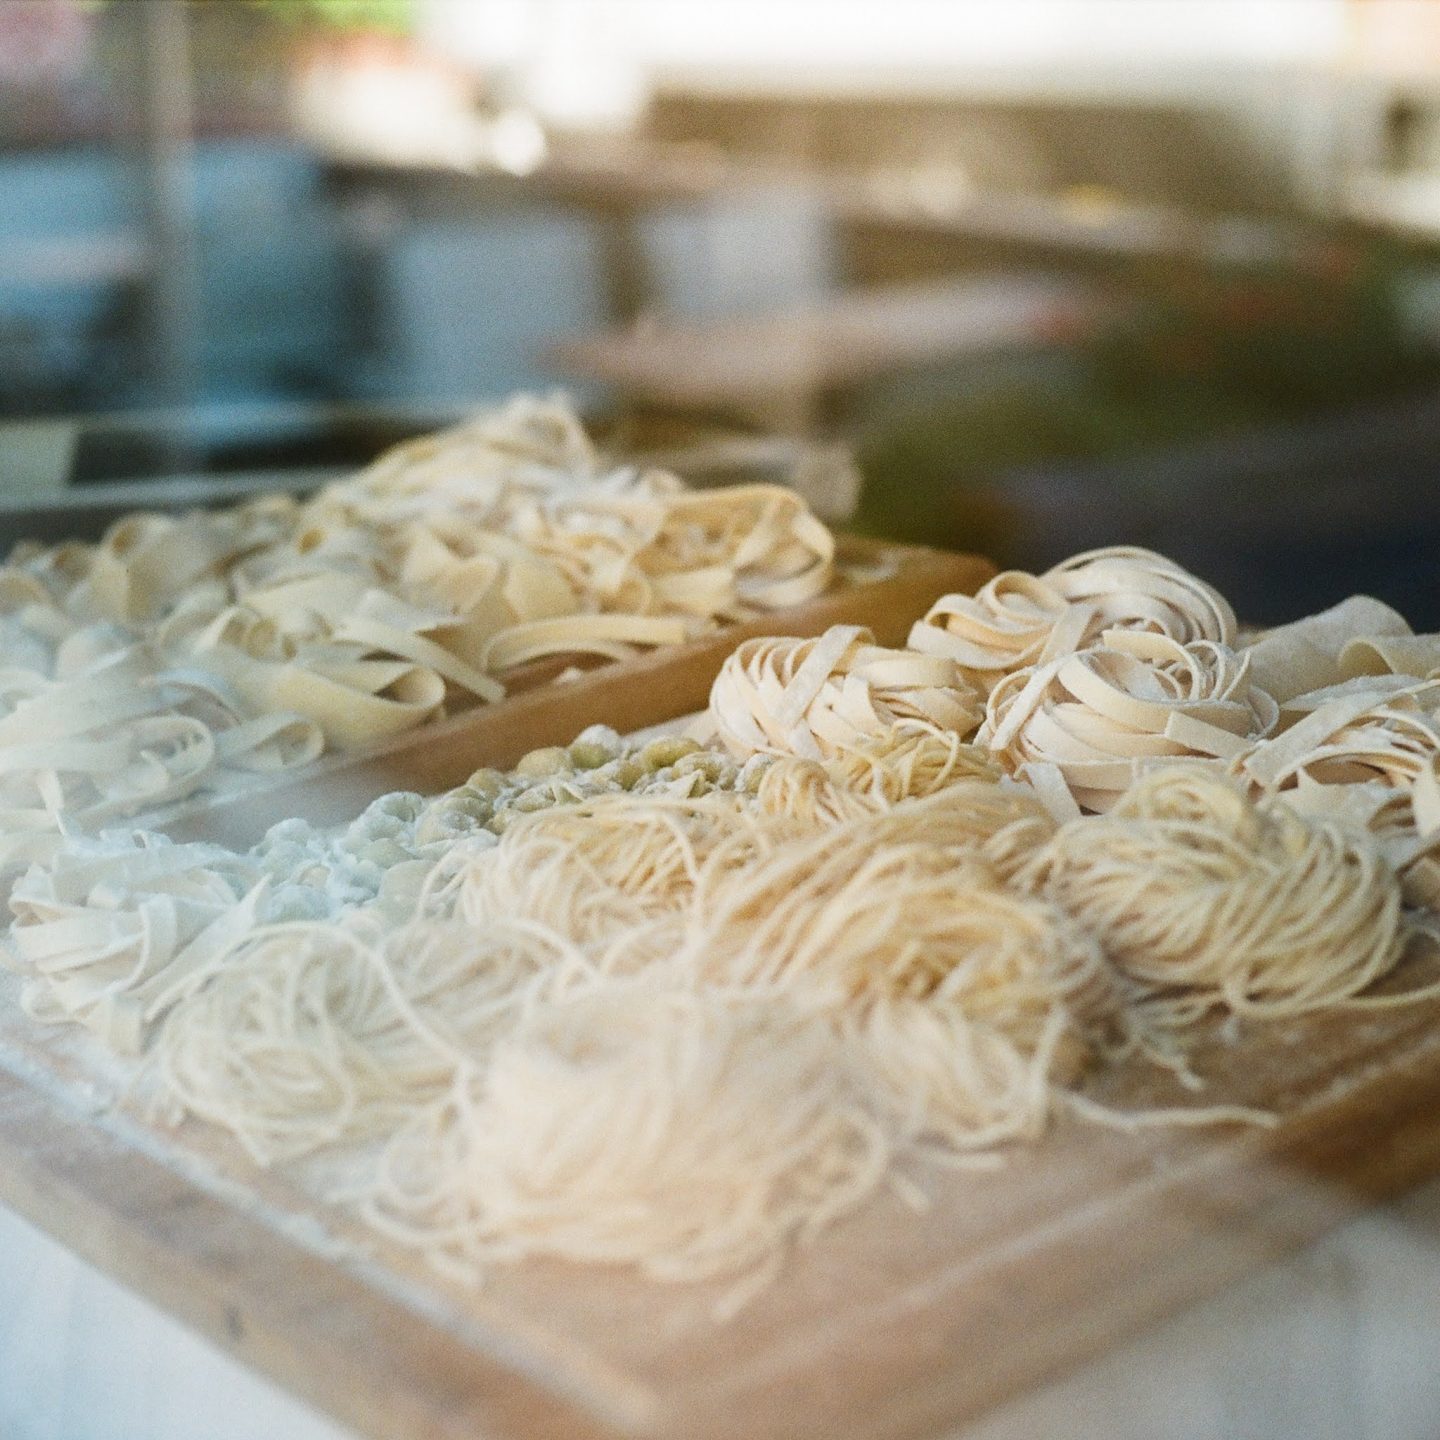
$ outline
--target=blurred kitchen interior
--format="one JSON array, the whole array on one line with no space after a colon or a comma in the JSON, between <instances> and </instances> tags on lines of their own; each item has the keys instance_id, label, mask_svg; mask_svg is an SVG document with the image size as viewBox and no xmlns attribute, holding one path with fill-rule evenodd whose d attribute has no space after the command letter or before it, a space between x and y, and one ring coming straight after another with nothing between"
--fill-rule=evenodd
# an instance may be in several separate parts
<instances>
[{"instance_id":1,"label":"blurred kitchen interior","mask_svg":"<svg viewBox=\"0 0 1440 1440\"><path fill-rule=\"evenodd\" d=\"M641 454L685 454L696 476L792 471L827 513L868 531L989 552L1001 563L1040 566L1086 545L1126 540L1163 548L1216 581L1254 621L1283 619L1366 587L1433 629L1440 620L1440 3L1424 0L6 0L0 3L0 491L4 535L77 533L129 505L317 481L509 390L566 386L616 445Z\"/></svg>"}]
</instances>

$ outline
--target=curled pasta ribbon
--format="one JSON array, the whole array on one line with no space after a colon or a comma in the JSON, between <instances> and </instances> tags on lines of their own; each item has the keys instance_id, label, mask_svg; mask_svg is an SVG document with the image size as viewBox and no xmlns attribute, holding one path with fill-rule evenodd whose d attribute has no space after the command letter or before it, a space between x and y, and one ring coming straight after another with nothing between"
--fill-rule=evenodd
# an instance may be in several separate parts
<instances>
[{"instance_id":1,"label":"curled pasta ribbon","mask_svg":"<svg viewBox=\"0 0 1440 1440\"><path fill-rule=\"evenodd\" d=\"M1287 731L1250 749L1238 762L1239 774L1261 794L1279 797L1304 814L1371 830L1392 864L1407 871L1407 894L1428 904L1440 897L1440 864L1432 854L1440 840L1440 685L1396 676L1383 690L1370 681L1357 694L1344 684L1292 702L1293 709L1309 711Z\"/></svg>"},{"instance_id":2,"label":"curled pasta ribbon","mask_svg":"<svg viewBox=\"0 0 1440 1440\"><path fill-rule=\"evenodd\" d=\"M875 646L869 631L859 627L836 626L815 638L759 637L742 643L723 665L712 687L708 718L715 734L737 758L763 753L819 759L859 747L903 722L917 722L965 736L975 728L981 713L978 697L949 660Z\"/></svg>"},{"instance_id":3,"label":"curled pasta ribbon","mask_svg":"<svg viewBox=\"0 0 1440 1440\"><path fill-rule=\"evenodd\" d=\"M83 829L184 798L200 787L253 771L274 771L310 761L322 745L319 729L293 713L253 714L240 694L212 671L168 665L164 647L136 642L136 627L108 619L81 620L53 602L47 576L9 568L0 581L0 730L0 873L46 852L38 832L66 827Z\"/></svg>"},{"instance_id":4,"label":"curled pasta ribbon","mask_svg":"<svg viewBox=\"0 0 1440 1440\"><path fill-rule=\"evenodd\" d=\"M1098 629L1131 628L1161 634L1184 645L1202 640L1232 646L1236 636L1236 620L1230 605L1219 592L1168 558L1140 547L1111 547L1078 554L1046 572L1044 578L1069 603L1093 607L1099 622Z\"/></svg>"},{"instance_id":5,"label":"curled pasta ribbon","mask_svg":"<svg viewBox=\"0 0 1440 1440\"><path fill-rule=\"evenodd\" d=\"M80 618L102 618L142 627L160 622L179 606L204 593L224 591L224 575L251 552L285 541L299 507L289 496L265 496L227 510L194 512L181 516L140 513L123 517L112 525L89 558L83 577L66 598L66 609Z\"/></svg>"},{"instance_id":6,"label":"curled pasta ribbon","mask_svg":"<svg viewBox=\"0 0 1440 1440\"><path fill-rule=\"evenodd\" d=\"M1079 554L1038 577L1019 571L1001 572L973 596L943 596L912 629L908 645L921 653L943 655L955 661L975 683L988 691L1006 674L1087 648L1106 630L1130 629L1159 634L1184 645L1203 640L1230 646L1235 640L1237 622L1228 604L1217 591L1167 558L1137 547L1114 547Z\"/></svg>"},{"instance_id":7,"label":"curled pasta ribbon","mask_svg":"<svg viewBox=\"0 0 1440 1440\"><path fill-rule=\"evenodd\" d=\"M1184 644L1155 632L1106 630L1095 647L1008 675L991 693L977 743L990 747L1010 772L1034 779L1045 795L1062 785L1078 808L1098 812L1107 810L1145 768L1175 760L1230 761L1274 727L1279 711L1271 698L1250 683L1247 660L1227 646L1206 640Z\"/></svg>"},{"instance_id":8,"label":"curled pasta ribbon","mask_svg":"<svg viewBox=\"0 0 1440 1440\"><path fill-rule=\"evenodd\" d=\"M1394 610L1374 598L1357 594L1319 613L1257 635L1246 647L1255 681L1283 705L1294 697L1320 690L1363 673L1381 674L1396 670L1419 675L1429 673L1393 663L1403 654L1407 663L1414 657L1414 640L1408 622ZM1440 665L1440 653L1432 639L1423 663Z\"/></svg>"},{"instance_id":9,"label":"curled pasta ribbon","mask_svg":"<svg viewBox=\"0 0 1440 1440\"><path fill-rule=\"evenodd\" d=\"M158 669L207 673L230 709L224 731L192 746L192 760L212 741L214 783L233 786L244 770L306 764L321 747L356 749L439 716L448 703L495 702L505 695L504 674L529 661L562 654L624 660L643 647L677 644L718 623L802 602L828 587L834 574L834 539L794 492L768 484L692 493L674 475L606 465L566 406L521 397L452 430L401 445L361 473L303 502L272 496L213 513L126 515L95 546L19 547L0 573L0 635L7 657L50 681L137 640L151 649ZM102 639L106 626L126 632L118 647ZM192 732L201 716L185 711Z\"/></svg>"},{"instance_id":10,"label":"curled pasta ribbon","mask_svg":"<svg viewBox=\"0 0 1440 1440\"><path fill-rule=\"evenodd\" d=\"M751 485L722 490L676 493L665 503L652 537L636 556L637 567L666 602L694 612L737 617L800 604L825 590L833 574L834 540L827 528L811 514L796 492L775 485ZM691 598L696 575L713 583L716 566L726 571L723 595L704 598L703 607Z\"/></svg>"},{"instance_id":11,"label":"curled pasta ribbon","mask_svg":"<svg viewBox=\"0 0 1440 1440\"><path fill-rule=\"evenodd\" d=\"M233 853L203 844L171 845L151 835L93 841L59 851L46 867L37 866L17 881L11 900L10 962L26 978L21 1000L28 1012L42 1020L73 1019L95 1031L113 1050L134 1055L142 1049L148 1028L182 998L199 987L233 945L255 925L264 890L255 868Z\"/></svg>"},{"instance_id":12,"label":"curled pasta ribbon","mask_svg":"<svg viewBox=\"0 0 1440 1440\"><path fill-rule=\"evenodd\" d=\"M0 706L9 711L0 718L0 827L11 832L54 828L63 820L83 827L186 796L213 771L218 756L215 734L204 720L178 712L179 695L156 674L153 659L142 648L132 647L64 680L51 680L33 672L0 672Z\"/></svg>"},{"instance_id":13,"label":"curled pasta ribbon","mask_svg":"<svg viewBox=\"0 0 1440 1440\"><path fill-rule=\"evenodd\" d=\"M578 594L586 597L596 613L554 614L528 624L528 615L495 636L485 653L494 668L565 651L616 654L616 645L678 643L701 625L800 604L827 589L834 575L834 539L794 492L770 484L691 493L671 477L651 473L636 478L627 493L586 493L525 512L515 532L539 555L555 565Z\"/></svg>"},{"instance_id":14,"label":"curled pasta ribbon","mask_svg":"<svg viewBox=\"0 0 1440 1440\"><path fill-rule=\"evenodd\" d=\"M1008 672L1040 661L1052 634L1069 609L1066 600L1042 580L1025 572L1009 571L996 575L972 597L954 593L940 598L911 630L907 645L920 653L942 655L962 667L972 679L988 688Z\"/></svg>"},{"instance_id":15,"label":"curled pasta ribbon","mask_svg":"<svg viewBox=\"0 0 1440 1440\"><path fill-rule=\"evenodd\" d=\"M676 645L691 637L693 630L683 619L641 615L597 614L527 622L509 626L491 639L484 651L486 664L499 673L526 662L558 654L590 654L621 661L636 654L638 645Z\"/></svg>"},{"instance_id":16,"label":"curled pasta ribbon","mask_svg":"<svg viewBox=\"0 0 1440 1440\"><path fill-rule=\"evenodd\" d=\"M1060 907L1100 940L1109 958L1152 996L1155 1011L1182 1022L1219 1003L1237 1014L1276 1018L1327 1007L1357 995L1396 966L1408 937L1397 878L1371 842L1340 827L1304 818L1283 804L1250 802L1225 778L1173 768L1144 776L1104 817L1071 821L1030 857L1014 883Z\"/></svg>"},{"instance_id":17,"label":"curled pasta ribbon","mask_svg":"<svg viewBox=\"0 0 1440 1440\"><path fill-rule=\"evenodd\" d=\"M1403 675L1430 679L1440 675L1440 635L1432 634L1418 635L1407 633L1392 635L1370 634L1348 640L1339 654L1340 679L1353 679L1363 676Z\"/></svg>"},{"instance_id":18,"label":"curled pasta ribbon","mask_svg":"<svg viewBox=\"0 0 1440 1440\"><path fill-rule=\"evenodd\" d=\"M483 412L450 429L410 440L393 447L352 480L323 493L315 514L337 510L361 520L388 523L410 519L425 520L438 509L454 513L471 524L505 526L519 503L578 489L603 479L602 461L574 410L561 402L520 395L495 410Z\"/></svg>"}]
</instances>

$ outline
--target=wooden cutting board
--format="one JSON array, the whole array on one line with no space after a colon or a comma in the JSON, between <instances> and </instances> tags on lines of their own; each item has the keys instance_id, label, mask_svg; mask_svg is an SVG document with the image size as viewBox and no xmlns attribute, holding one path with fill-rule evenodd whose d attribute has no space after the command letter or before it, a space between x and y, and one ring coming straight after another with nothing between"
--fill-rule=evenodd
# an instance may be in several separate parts
<instances>
[{"instance_id":1,"label":"wooden cutting board","mask_svg":"<svg viewBox=\"0 0 1440 1440\"><path fill-rule=\"evenodd\" d=\"M317 824L343 823L380 795L400 789L434 793L459 785L479 766L509 767L531 748L570 742L587 725L608 724L625 734L703 709L718 666L742 640L755 635L814 635L837 623L868 626L880 644L903 645L911 626L942 594L972 593L995 573L992 562L977 556L845 536L838 559L854 576L805 604L726 626L683 645L661 648L625 662L600 665L561 683L551 683L562 664L544 661L510 677L507 699L422 726L363 752L329 755L300 772L274 778L233 797L191 800L135 821L179 839L202 839L245 849L278 820L298 816Z\"/></svg>"},{"instance_id":2,"label":"wooden cutting board","mask_svg":"<svg viewBox=\"0 0 1440 1440\"><path fill-rule=\"evenodd\" d=\"M257 1171L224 1136L200 1124L164 1131L124 1103L83 1031L36 1026L17 1011L13 978L0 973L0 1200L253 1367L375 1440L723 1440L902 1440L933 1435L1099 1352L1180 1305L1222 1287L1384 1195L1440 1170L1440 1001L1252 1028L1229 1040L1218 1030L1196 1060L1210 1087L1201 1100L1272 1107L1284 1117L1279 1127L1117 1132L1068 1119L993 1173L926 1172L917 1177L931 1204L922 1214L889 1197L874 1202L789 1259L779 1281L726 1326L711 1319L715 1288L656 1286L625 1270L537 1262L496 1271L481 1291L463 1290L311 1200L283 1176ZM481 763L502 763L602 718L625 730L697 707L736 630L705 651L665 652L558 687L418 732L389 756L337 764L326 785L297 785L284 812L342 819L386 787L439 788ZM863 587L808 607L813 630L842 619L870 624L895 641L939 592L978 585L990 571L983 562L907 550L883 600ZM1118 1106L1191 1102L1166 1075L1132 1071L1097 1078L1095 1095ZM252 810L225 822L225 837L268 822ZM644 694L640 677L671 676L665 701ZM1411 961L1412 978L1434 970L1428 955Z\"/></svg>"},{"instance_id":3,"label":"wooden cutting board","mask_svg":"<svg viewBox=\"0 0 1440 1440\"><path fill-rule=\"evenodd\" d=\"M233 1354L376 1440L723 1440L883 1440L932 1436L1110 1346L1165 1313L1247 1274L1378 1198L1440 1169L1440 1002L1276 1024L1208 1042L1198 1060L1212 1099L1277 1107L1279 1127L1117 1132L1067 1120L996 1173L923 1173L930 1209L919 1214L894 1199L877 1200L790 1258L779 1280L728 1325L711 1320L714 1288L653 1285L624 1270L536 1262L497 1270L483 1290L463 1291L307 1200L280 1176L258 1172L220 1135L198 1124L167 1133L109 1102L80 1032L38 1028L19 1019L6 994L0 1002L0 1199ZM1096 1095L1122 1106L1177 1099L1165 1077L1128 1071L1096 1086Z\"/></svg>"}]
</instances>

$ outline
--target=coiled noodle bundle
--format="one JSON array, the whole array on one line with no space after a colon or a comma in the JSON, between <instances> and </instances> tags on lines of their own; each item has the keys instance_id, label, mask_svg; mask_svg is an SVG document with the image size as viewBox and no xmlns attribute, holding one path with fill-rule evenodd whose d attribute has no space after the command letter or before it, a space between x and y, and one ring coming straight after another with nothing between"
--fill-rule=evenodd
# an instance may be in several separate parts
<instances>
[{"instance_id":1,"label":"coiled noodle bundle","mask_svg":"<svg viewBox=\"0 0 1440 1440\"><path fill-rule=\"evenodd\" d=\"M1167 558L1137 547L1112 547L1079 554L1038 577L1017 571L1002 572L973 596L952 595L941 598L912 629L908 644L917 652L950 657L983 692L991 689L1006 675L1031 665L1042 665L1088 647L1106 630L1132 629L1162 635L1184 646L1201 640L1233 645L1237 628L1232 610L1220 593Z\"/></svg>"},{"instance_id":2,"label":"coiled noodle bundle","mask_svg":"<svg viewBox=\"0 0 1440 1440\"><path fill-rule=\"evenodd\" d=\"M1145 776L1104 816L1065 824L1026 864L1016 882L1060 907L1099 939L1107 955L1125 974L1187 1016L1221 1003L1237 1014L1275 1018L1333 1005L1356 995L1396 966L1409 934L1397 879L1372 845L1337 826L1308 820L1281 803L1253 804L1225 779L1171 769Z\"/></svg>"},{"instance_id":3,"label":"coiled noodle bundle","mask_svg":"<svg viewBox=\"0 0 1440 1440\"><path fill-rule=\"evenodd\" d=\"M1157 633L1106 630L1093 648L1010 675L992 691L977 742L988 746L1013 773L1037 766L1057 771L1078 806L1094 811L1106 811L1145 768L1175 759L1229 760L1274 726L1278 712L1273 700L1250 684L1246 660L1227 646L1207 640L1184 644Z\"/></svg>"}]
</instances>

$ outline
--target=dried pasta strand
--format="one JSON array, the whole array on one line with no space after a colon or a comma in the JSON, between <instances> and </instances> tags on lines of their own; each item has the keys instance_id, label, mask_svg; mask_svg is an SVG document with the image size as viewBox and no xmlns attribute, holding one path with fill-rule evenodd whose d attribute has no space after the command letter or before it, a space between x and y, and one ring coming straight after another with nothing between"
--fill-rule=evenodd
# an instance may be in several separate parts
<instances>
[{"instance_id":1,"label":"dried pasta strand","mask_svg":"<svg viewBox=\"0 0 1440 1440\"><path fill-rule=\"evenodd\" d=\"M539 1254L602 1263L635 1263L657 1279L682 1280L771 1271L784 1240L816 1229L869 1197L883 1180L891 1154L885 1130L865 1106L845 1069L841 1044L827 1026L790 1018L770 1007L724 1005L683 989L598 991L531 1014L497 1046L484 1069L458 1071L451 1091L412 1118L387 1146L362 1210L378 1229L405 1243L444 1248L472 1264Z\"/></svg>"},{"instance_id":2,"label":"dried pasta strand","mask_svg":"<svg viewBox=\"0 0 1440 1440\"><path fill-rule=\"evenodd\" d=\"M1397 878L1371 843L1339 827L1306 819L1283 804L1250 801L1225 779L1175 768L1145 776L1104 816L1065 824L1026 862L1015 883L1059 906L1099 939L1113 963L1183 1019L1220 1003L1236 1014L1273 1018L1300 1014L1349 1000L1395 968L1410 935Z\"/></svg>"},{"instance_id":3,"label":"dried pasta strand","mask_svg":"<svg viewBox=\"0 0 1440 1440\"><path fill-rule=\"evenodd\" d=\"M433 879L411 923L391 932L331 925L263 926L233 949L223 967L168 1014L156 1048L157 1074L168 1102L231 1129L260 1161L309 1156L346 1144L352 1161L321 1187L439 1263L474 1265L532 1253L636 1264L662 1279L729 1276L747 1289L771 1274L784 1245L860 1203L884 1181L897 1157L927 1145L970 1156L1039 1132L1053 1107L1054 1086L1124 1034L1125 993L1096 945L1052 907L1009 891L995 865L1036 847L1054 827L1025 787L959 777L915 800L873 786L857 793L822 766L790 757L765 767L754 792L607 798L519 817L493 848L463 855ZM925 936L909 935L899 916L925 917ZM834 799L814 806L804 786L828 788ZM917 731L911 741L949 748L938 736Z\"/></svg>"}]
</instances>

